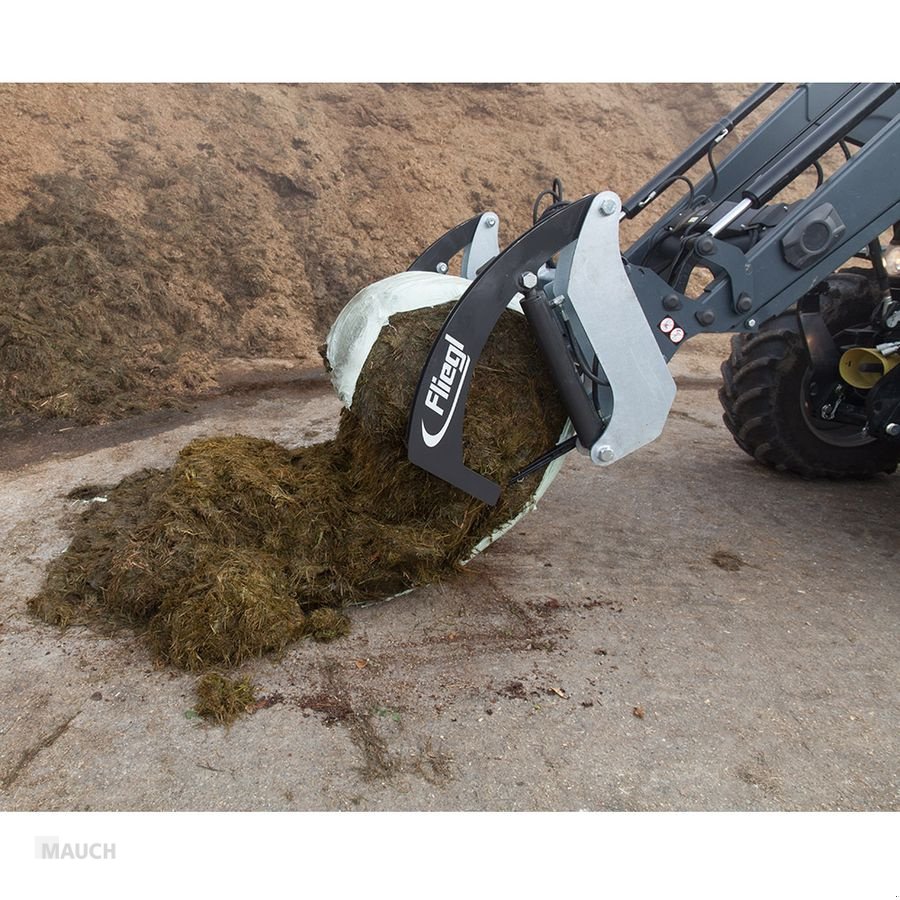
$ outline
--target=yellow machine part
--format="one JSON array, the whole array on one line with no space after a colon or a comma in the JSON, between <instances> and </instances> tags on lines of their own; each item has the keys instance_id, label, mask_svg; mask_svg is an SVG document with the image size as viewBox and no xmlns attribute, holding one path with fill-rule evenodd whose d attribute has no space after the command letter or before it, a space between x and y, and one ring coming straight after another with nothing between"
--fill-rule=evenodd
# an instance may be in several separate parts
<instances>
[{"instance_id":1,"label":"yellow machine part","mask_svg":"<svg viewBox=\"0 0 900 900\"><path fill-rule=\"evenodd\" d=\"M839 365L839 371L842 378L845 382L856 388L866 390L871 388L900 362L900 355L884 356L876 350L870 348L856 347L848 350L842 355Z\"/></svg>"}]
</instances>

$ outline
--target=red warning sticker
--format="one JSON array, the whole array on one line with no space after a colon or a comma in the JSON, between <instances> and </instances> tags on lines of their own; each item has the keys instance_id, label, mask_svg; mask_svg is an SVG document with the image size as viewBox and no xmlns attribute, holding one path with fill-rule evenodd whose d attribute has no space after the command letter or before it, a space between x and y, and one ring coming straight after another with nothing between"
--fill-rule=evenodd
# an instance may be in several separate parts
<instances>
[{"instance_id":1,"label":"red warning sticker","mask_svg":"<svg viewBox=\"0 0 900 900\"><path fill-rule=\"evenodd\" d=\"M669 317L665 317L659 324L659 328L664 334L669 334L676 328L676 324L673 318Z\"/></svg>"},{"instance_id":2,"label":"red warning sticker","mask_svg":"<svg viewBox=\"0 0 900 900\"><path fill-rule=\"evenodd\" d=\"M684 330L680 327L674 327L669 334L670 340L674 343L678 344L684 339L685 335Z\"/></svg>"}]
</instances>

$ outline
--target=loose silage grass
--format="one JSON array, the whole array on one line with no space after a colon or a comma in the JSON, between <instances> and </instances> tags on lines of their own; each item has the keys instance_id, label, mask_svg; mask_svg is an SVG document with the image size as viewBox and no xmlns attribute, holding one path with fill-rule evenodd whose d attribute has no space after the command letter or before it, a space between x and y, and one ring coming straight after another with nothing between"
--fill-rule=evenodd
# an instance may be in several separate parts
<instances>
[{"instance_id":1,"label":"loose silage grass","mask_svg":"<svg viewBox=\"0 0 900 900\"><path fill-rule=\"evenodd\" d=\"M317 445L290 449L263 439L239 435L196 440L184 447L171 469L136 472L108 491L106 503L92 505L79 521L69 549L50 565L43 590L29 602L34 614L62 627L76 623L126 623L141 630L161 659L187 670L231 669L260 654L279 651L304 636L330 641L347 632L346 607L379 599L450 576L481 541L518 512L534 492L541 474L504 488L497 506L490 507L409 463L404 446L408 412L421 367L449 308L440 307L395 315L381 332L362 370L351 409L343 409L336 438ZM501 484L557 440L566 417L523 318L509 311L502 316L475 369L464 425L465 463Z\"/></svg>"}]
</instances>

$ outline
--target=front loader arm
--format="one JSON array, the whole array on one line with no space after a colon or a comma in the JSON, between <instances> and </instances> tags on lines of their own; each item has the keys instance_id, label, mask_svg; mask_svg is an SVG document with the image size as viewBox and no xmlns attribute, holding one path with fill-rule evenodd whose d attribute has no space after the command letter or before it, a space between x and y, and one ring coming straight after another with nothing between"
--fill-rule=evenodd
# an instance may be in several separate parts
<instances>
[{"instance_id":1,"label":"front loader arm","mask_svg":"<svg viewBox=\"0 0 900 900\"><path fill-rule=\"evenodd\" d=\"M877 263L882 258L877 236L900 219L900 109L896 84L804 85L715 168L711 150L728 129L771 94L774 86L764 86L623 205L613 192L589 195L569 204L557 203L534 226L486 264L457 303L433 345L414 398L407 431L409 460L487 503L496 503L502 488L463 463L463 418L474 366L504 308L519 300L578 438L561 443L523 470L531 471L576 445L598 465L608 465L656 438L662 430L676 391L666 363L686 339L703 332L755 332L766 322L799 303L799 326L817 368L834 368L836 348L815 338L826 334L814 289L832 272L862 252ZM689 191L622 255L619 244L619 220L636 216L678 180L688 183ZM817 185L801 202L779 203L780 191L811 166L819 172ZM900 301L887 292L887 279L881 264L885 334L896 335L900 321ZM473 218L428 257L424 267L434 269L436 258L479 234ZM827 179L818 160L838 143L847 158ZM900 426L869 416L867 427L880 437L900 440ZM689 279L695 269L707 269L713 277L699 297L688 296ZM713 171L694 188L687 171L706 153ZM861 148L851 155L849 143Z\"/></svg>"}]
</instances>

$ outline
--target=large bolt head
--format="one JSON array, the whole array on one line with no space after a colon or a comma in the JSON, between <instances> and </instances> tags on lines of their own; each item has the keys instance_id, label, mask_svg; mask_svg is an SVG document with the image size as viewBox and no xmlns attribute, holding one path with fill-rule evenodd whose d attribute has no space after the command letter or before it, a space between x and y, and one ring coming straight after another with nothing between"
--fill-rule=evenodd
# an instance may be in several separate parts
<instances>
[{"instance_id":1,"label":"large bolt head","mask_svg":"<svg viewBox=\"0 0 900 900\"><path fill-rule=\"evenodd\" d=\"M607 197L600 204L600 210L603 215L608 216L613 214L617 211L618 207L617 203L613 198Z\"/></svg>"},{"instance_id":2,"label":"large bolt head","mask_svg":"<svg viewBox=\"0 0 900 900\"><path fill-rule=\"evenodd\" d=\"M436 267L436 271L440 274L446 274L449 268L447 262L439 262Z\"/></svg>"},{"instance_id":3,"label":"large bolt head","mask_svg":"<svg viewBox=\"0 0 900 900\"><path fill-rule=\"evenodd\" d=\"M495 216L491 215L485 218L485 223L488 228L493 228L497 224L497 220Z\"/></svg>"},{"instance_id":4,"label":"large bolt head","mask_svg":"<svg viewBox=\"0 0 900 900\"><path fill-rule=\"evenodd\" d=\"M534 272L527 271L520 274L518 278L518 284L521 289L527 291L533 290L538 285L538 279Z\"/></svg>"},{"instance_id":5,"label":"large bolt head","mask_svg":"<svg viewBox=\"0 0 900 900\"><path fill-rule=\"evenodd\" d=\"M896 436L900 435L900 423L889 423L885 429L886 433L891 436Z\"/></svg>"},{"instance_id":6,"label":"large bolt head","mask_svg":"<svg viewBox=\"0 0 900 900\"><path fill-rule=\"evenodd\" d=\"M614 460L615 454L614 450L608 446L602 446L598 452L599 459L604 462L610 462Z\"/></svg>"}]
</instances>

